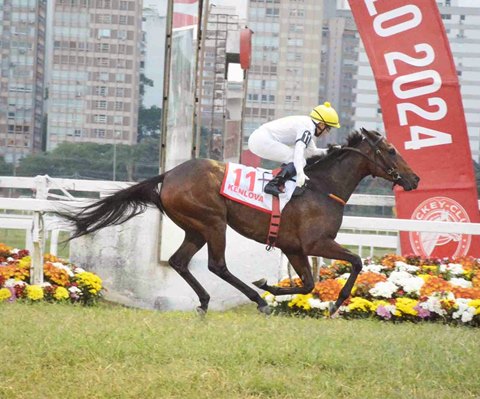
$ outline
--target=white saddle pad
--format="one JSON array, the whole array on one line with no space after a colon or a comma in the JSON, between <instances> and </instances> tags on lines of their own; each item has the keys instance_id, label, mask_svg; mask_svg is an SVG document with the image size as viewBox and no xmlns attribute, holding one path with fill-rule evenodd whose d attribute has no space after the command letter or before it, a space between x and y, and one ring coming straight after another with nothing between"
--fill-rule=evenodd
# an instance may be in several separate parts
<instances>
[{"instance_id":1,"label":"white saddle pad","mask_svg":"<svg viewBox=\"0 0 480 399\"><path fill-rule=\"evenodd\" d=\"M256 168L234 163L227 163L223 182L220 193L224 196L232 200L268 213L272 213L272 195L264 193L264 187L273 177L271 170ZM296 185L295 181L290 180L285 183L285 193L279 194L280 206L281 212L286 204L287 204L291 197Z\"/></svg>"}]
</instances>

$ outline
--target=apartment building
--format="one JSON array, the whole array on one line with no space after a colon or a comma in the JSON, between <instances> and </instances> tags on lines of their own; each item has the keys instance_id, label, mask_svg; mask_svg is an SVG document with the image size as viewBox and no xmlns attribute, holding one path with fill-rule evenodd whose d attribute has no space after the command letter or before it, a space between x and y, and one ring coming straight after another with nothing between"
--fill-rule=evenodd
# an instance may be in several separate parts
<instances>
[{"instance_id":1,"label":"apartment building","mask_svg":"<svg viewBox=\"0 0 480 399\"><path fill-rule=\"evenodd\" d=\"M322 22L325 2L316 0L250 0L248 10L248 27L254 31L252 46L252 63L248 77L248 86L244 119L243 144L246 148L249 135L262 123L285 116L299 114L308 114L320 100L320 65L322 46ZM338 107L333 101L332 106Z\"/></svg>"},{"instance_id":2,"label":"apartment building","mask_svg":"<svg viewBox=\"0 0 480 399\"><path fill-rule=\"evenodd\" d=\"M229 87L227 77L227 64L228 60L227 43L233 39L237 42L237 58L239 43L239 17L234 7L224 6L211 6L208 13L202 56L200 96L200 141L199 156L220 160L224 160L225 156L230 157L231 149L235 144L228 143L234 139L233 135L227 135L227 130L232 131L232 123L227 123L229 118L228 105L229 92L242 92L241 88ZM224 153L226 149L228 154Z\"/></svg>"},{"instance_id":3,"label":"apartment building","mask_svg":"<svg viewBox=\"0 0 480 399\"><path fill-rule=\"evenodd\" d=\"M0 0L0 41L1 45L0 54L1 73L0 78L0 155L4 156L6 161L16 164L23 156L42 150L42 117L44 93L46 10L46 0Z\"/></svg>"},{"instance_id":4,"label":"apartment building","mask_svg":"<svg viewBox=\"0 0 480 399\"><path fill-rule=\"evenodd\" d=\"M46 109L48 116L46 149L50 150L63 141L132 144L137 142L137 125L139 102L139 82L141 57L142 1L126 0L56 0L51 2L49 9L50 46L48 53L48 99Z\"/></svg>"}]
</instances>

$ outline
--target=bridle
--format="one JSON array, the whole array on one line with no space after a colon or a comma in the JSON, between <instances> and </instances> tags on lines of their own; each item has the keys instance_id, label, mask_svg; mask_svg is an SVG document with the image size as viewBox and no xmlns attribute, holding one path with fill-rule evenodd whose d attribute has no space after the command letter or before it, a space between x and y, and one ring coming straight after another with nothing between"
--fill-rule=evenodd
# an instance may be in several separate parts
<instances>
[{"instance_id":1,"label":"bridle","mask_svg":"<svg viewBox=\"0 0 480 399\"><path fill-rule=\"evenodd\" d=\"M373 159L358 149L353 147L342 147L341 150L352 151L358 153L367 159L367 160L375 165L375 175L377 168L383 170L387 174L392 177L392 181L396 182L402 178L402 177L398 171L398 167L395 162L386 159L383 153L378 146L380 142L382 142L383 138L381 135L376 141L372 141L369 137L362 132L360 132L365 140L369 145L372 149L374 153L374 157ZM377 162L377 157L381 160L382 164Z\"/></svg>"}]
</instances>

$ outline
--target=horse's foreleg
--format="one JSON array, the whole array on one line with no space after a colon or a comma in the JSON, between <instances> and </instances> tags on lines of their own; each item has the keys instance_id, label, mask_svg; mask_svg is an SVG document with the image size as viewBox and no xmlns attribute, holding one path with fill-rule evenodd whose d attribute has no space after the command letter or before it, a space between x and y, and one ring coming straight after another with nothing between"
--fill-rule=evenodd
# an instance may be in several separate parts
<instances>
[{"instance_id":1,"label":"horse's foreleg","mask_svg":"<svg viewBox=\"0 0 480 399\"><path fill-rule=\"evenodd\" d=\"M295 254L285 254L299 277L301 278L303 285L302 287L281 287L268 285L265 279L252 283L257 286L275 295L309 294L314 288L313 276L307 256Z\"/></svg>"},{"instance_id":2,"label":"horse's foreleg","mask_svg":"<svg viewBox=\"0 0 480 399\"><path fill-rule=\"evenodd\" d=\"M184 279L195 292L198 295L200 303L200 307L197 308L197 312L201 315L205 314L207 311L210 298L209 294L191 273L188 268L189 263L194 255L203 247L206 241L202 236L193 233L187 232L184 241L175 253L170 257L169 262L170 266Z\"/></svg>"},{"instance_id":3,"label":"horse's foreleg","mask_svg":"<svg viewBox=\"0 0 480 399\"><path fill-rule=\"evenodd\" d=\"M249 298L253 302L257 303L258 310L269 315L270 309L266 302L258 293L235 276L227 269L225 258L225 228L222 229L218 229L212 234L208 241L208 253L209 257L208 262L208 269L215 274L236 288Z\"/></svg>"},{"instance_id":4,"label":"horse's foreleg","mask_svg":"<svg viewBox=\"0 0 480 399\"><path fill-rule=\"evenodd\" d=\"M349 277L341 290L337 299L330 309L330 315L334 316L342 304L350 295L358 275L362 269L362 261L360 257L342 246L333 240L322 242L321 248L314 256L320 256L331 259L342 260L350 262L352 265L352 270Z\"/></svg>"}]
</instances>

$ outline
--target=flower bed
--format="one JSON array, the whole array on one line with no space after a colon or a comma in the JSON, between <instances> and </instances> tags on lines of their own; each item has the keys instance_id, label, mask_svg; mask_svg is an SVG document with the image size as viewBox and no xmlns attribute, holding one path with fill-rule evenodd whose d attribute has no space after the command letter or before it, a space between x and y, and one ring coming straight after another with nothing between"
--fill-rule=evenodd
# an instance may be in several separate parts
<instances>
[{"instance_id":1,"label":"flower bed","mask_svg":"<svg viewBox=\"0 0 480 399\"><path fill-rule=\"evenodd\" d=\"M31 259L27 250L14 249L0 243L0 302L7 301L12 302L17 300L34 302L43 300L53 302L64 302L81 303L85 305L90 305L95 303L102 293L102 280L96 275L76 266L65 260L49 255L44 255L44 283L40 285L29 284Z\"/></svg>"},{"instance_id":2,"label":"flower bed","mask_svg":"<svg viewBox=\"0 0 480 399\"><path fill-rule=\"evenodd\" d=\"M437 321L476 326L480 326L480 260L472 258L442 259L424 259L414 256L405 257L394 255L387 255L382 258L373 260L369 259L364 260L364 267L356 282L351 295L340 308L339 315L345 318L366 318L371 317L383 320L396 321ZM318 317L328 317L329 302L336 300L350 273L351 267L349 262L335 261L331 265L320 268L319 279L312 293L305 295L297 295L275 296L268 293L264 294L265 299L274 308L274 313ZM300 279L284 279L277 284L280 286L298 285Z\"/></svg>"}]
</instances>

